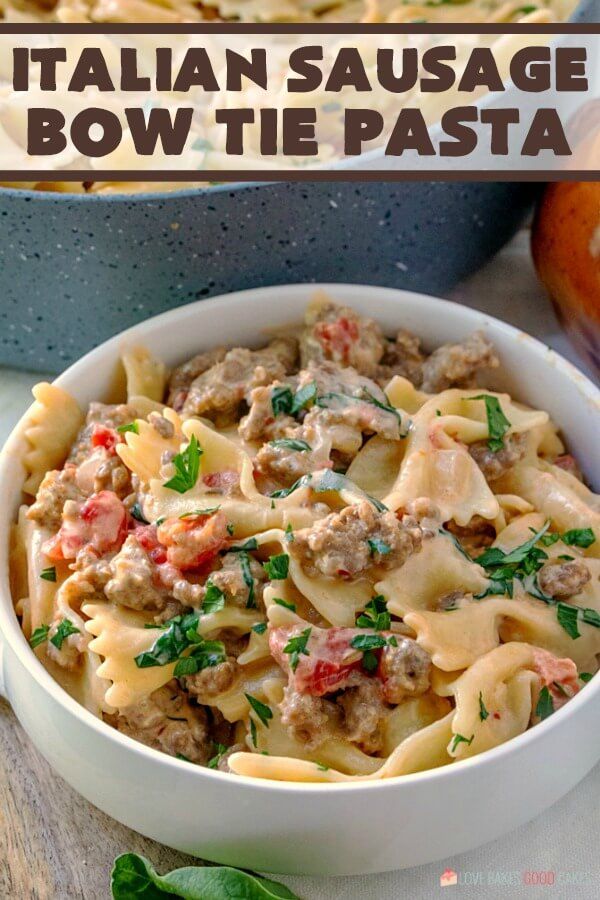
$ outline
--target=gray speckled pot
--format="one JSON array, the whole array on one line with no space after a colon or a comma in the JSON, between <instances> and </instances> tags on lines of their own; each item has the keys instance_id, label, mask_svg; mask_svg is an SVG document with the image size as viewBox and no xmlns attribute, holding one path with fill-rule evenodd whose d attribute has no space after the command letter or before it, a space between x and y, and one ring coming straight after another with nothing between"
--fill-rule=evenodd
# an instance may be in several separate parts
<instances>
[{"instance_id":1,"label":"gray speckled pot","mask_svg":"<svg viewBox=\"0 0 600 900\"><path fill-rule=\"evenodd\" d=\"M518 228L538 189L533 184L440 182L366 183L294 183L224 186L157 194L99 197L0 190L0 364L57 372L107 337L149 316L199 298L254 286L314 280L369 283L442 294L496 252ZM581 0L574 21L599 21L600 0Z\"/></svg>"},{"instance_id":2,"label":"gray speckled pot","mask_svg":"<svg viewBox=\"0 0 600 900\"><path fill-rule=\"evenodd\" d=\"M299 281L366 282L440 294L477 268L515 232L531 202L536 187L527 184L414 182L403 184L377 183L289 183L214 188L157 195L99 197L11 191L0 192L0 362L30 369L58 371L106 338L144 318L199 298L255 286Z\"/></svg>"}]
</instances>

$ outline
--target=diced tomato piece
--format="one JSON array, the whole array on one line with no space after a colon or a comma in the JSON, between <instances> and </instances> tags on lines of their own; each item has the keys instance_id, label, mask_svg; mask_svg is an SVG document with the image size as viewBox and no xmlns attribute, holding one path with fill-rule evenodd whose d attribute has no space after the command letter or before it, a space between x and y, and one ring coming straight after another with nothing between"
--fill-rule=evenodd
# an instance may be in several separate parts
<instances>
[{"instance_id":1,"label":"diced tomato piece","mask_svg":"<svg viewBox=\"0 0 600 900\"><path fill-rule=\"evenodd\" d=\"M320 322L316 324L314 331L326 354L335 360L348 362L352 345L359 339L359 329L357 323L343 316L332 322Z\"/></svg>"},{"instance_id":2,"label":"diced tomato piece","mask_svg":"<svg viewBox=\"0 0 600 900\"><path fill-rule=\"evenodd\" d=\"M226 469L218 472L209 473L203 476L202 481L208 487L218 492L226 493L232 488L236 486L239 482L239 473L235 470L230 470Z\"/></svg>"},{"instance_id":3,"label":"diced tomato piece","mask_svg":"<svg viewBox=\"0 0 600 900\"><path fill-rule=\"evenodd\" d=\"M346 665L325 660L317 659L310 672L296 672L296 686L298 690L315 696L322 696L343 687L349 675L360 666L360 660L350 665Z\"/></svg>"},{"instance_id":4,"label":"diced tomato piece","mask_svg":"<svg viewBox=\"0 0 600 900\"><path fill-rule=\"evenodd\" d=\"M582 476L581 470L577 461L571 454L564 454L557 457L554 461L554 465L562 469L577 478L581 480Z\"/></svg>"},{"instance_id":5,"label":"diced tomato piece","mask_svg":"<svg viewBox=\"0 0 600 900\"><path fill-rule=\"evenodd\" d=\"M159 542L166 547L166 561L182 571L204 568L211 564L220 551L226 547L229 539L226 516L221 510L210 515L192 516L184 518L168 518L157 528L157 537Z\"/></svg>"},{"instance_id":6,"label":"diced tomato piece","mask_svg":"<svg viewBox=\"0 0 600 900\"><path fill-rule=\"evenodd\" d=\"M110 455L114 455L116 446L122 440L121 436L116 430L97 423L93 427L91 438L91 444L93 448L101 447L105 448Z\"/></svg>"},{"instance_id":7,"label":"diced tomato piece","mask_svg":"<svg viewBox=\"0 0 600 900\"><path fill-rule=\"evenodd\" d=\"M100 555L119 549L127 536L128 514L123 504L113 492L101 491L90 496L80 507L76 516L64 519L58 534L44 545L44 553L52 560L74 559L83 547L90 546Z\"/></svg>"},{"instance_id":8,"label":"diced tomato piece","mask_svg":"<svg viewBox=\"0 0 600 900\"><path fill-rule=\"evenodd\" d=\"M313 627L306 647L308 655L302 653L298 655L298 662L295 672L290 671L290 653L286 653L284 649L291 638L300 635L303 630L297 626L284 626L269 630L269 645L272 655L283 668L289 671L291 679L297 691L315 696L320 696L345 687L349 677L355 670L361 670L362 654L355 660L348 662L356 653L349 644L355 635L369 633L363 629L337 628L324 629Z\"/></svg>"},{"instance_id":9,"label":"diced tomato piece","mask_svg":"<svg viewBox=\"0 0 600 900\"><path fill-rule=\"evenodd\" d=\"M157 529L155 525L136 525L134 531L134 535L140 545L154 562L158 565L163 564L167 562L167 553L166 548L159 541L157 535Z\"/></svg>"},{"instance_id":10,"label":"diced tomato piece","mask_svg":"<svg viewBox=\"0 0 600 900\"><path fill-rule=\"evenodd\" d=\"M534 666L541 678L543 685L549 688L553 698L553 703L555 710L563 705L580 689L576 664L570 658L559 658L548 652L539 648L534 649ZM566 694L564 688L568 689Z\"/></svg>"}]
</instances>

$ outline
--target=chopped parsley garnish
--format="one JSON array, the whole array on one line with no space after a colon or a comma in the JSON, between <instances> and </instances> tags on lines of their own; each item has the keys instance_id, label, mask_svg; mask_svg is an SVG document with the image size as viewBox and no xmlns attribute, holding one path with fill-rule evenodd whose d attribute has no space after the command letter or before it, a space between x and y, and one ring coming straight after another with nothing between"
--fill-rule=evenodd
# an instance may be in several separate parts
<instances>
[{"instance_id":1,"label":"chopped parsley garnish","mask_svg":"<svg viewBox=\"0 0 600 900\"><path fill-rule=\"evenodd\" d=\"M438 532L439 534L443 535L451 540L455 547L460 553L460 554L470 562L474 562L470 556L464 548L457 537L450 531L443 527L439 527Z\"/></svg>"},{"instance_id":2,"label":"chopped parsley garnish","mask_svg":"<svg viewBox=\"0 0 600 900\"><path fill-rule=\"evenodd\" d=\"M245 552L258 549L257 539L253 537L246 540L243 544L233 545L227 548L226 552Z\"/></svg>"},{"instance_id":3,"label":"chopped parsley garnish","mask_svg":"<svg viewBox=\"0 0 600 900\"><path fill-rule=\"evenodd\" d=\"M369 601L364 610L356 619L356 626L362 628L369 628L378 631L390 630L391 624L391 617L388 611L386 601L383 595L377 595Z\"/></svg>"},{"instance_id":4,"label":"chopped parsley garnish","mask_svg":"<svg viewBox=\"0 0 600 900\"><path fill-rule=\"evenodd\" d=\"M546 533L540 537L539 542L545 547L551 546L560 540L560 535L557 533ZM536 533L535 529L530 527L530 531L534 534Z\"/></svg>"},{"instance_id":5,"label":"chopped parsley garnish","mask_svg":"<svg viewBox=\"0 0 600 900\"><path fill-rule=\"evenodd\" d=\"M270 445L277 449L288 449L300 452L311 450L311 446L306 441L297 439L284 438L269 441Z\"/></svg>"},{"instance_id":6,"label":"chopped parsley garnish","mask_svg":"<svg viewBox=\"0 0 600 900\"><path fill-rule=\"evenodd\" d=\"M317 383L313 381L297 390L295 394L289 386L285 385L278 386L272 389L271 396L271 405L275 416L281 414L295 416L315 400L317 393Z\"/></svg>"},{"instance_id":7,"label":"chopped parsley garnish","mask_svg":"<svg viewBox=\"0 0 600 900\"><path fill-rule=\"evenodd\" d=\"M350 645L352 648L363 651L362 664L363 668L369 673L375 671L378 666L378 658L374 651L382 648L393 641L392 646L397 646L397 641L393 637L388 640L381 635L373 634L367 634L363 635L357 635L352 638Z\"/></svg>"},{"instance_id":8,"label":"chopped parsley garnish","mask_svg":"<svg viewBox=\"0 0 600 900\"><path fill-rule=\"evenodd\" d=\"M497 547L490 547L474 560L459 545L451 534L444 529L439 530L453 539L465 557L483 567L490 581L486 590L474 597L477 601L491 595L505 595L512 598L514 593L514 580L520 581L525 591L531 596L542 601L548 605L556 607L558 622L574 640L580 636L578 621L600 628L600 614L595 610L561 602L543 593L537 582L537 573L542 567L548 556L545 551L534 545L539 542L548 546L556 543L553 534L546 535L551 522L547 521L541 530L536 532L532 528L533 537L508 553ZM589 546L595 538L591 529L577 529L566 533L573 542L584 540L579 546ZM565 540L565 535L560 539Z\"/></svg>"},{"instance_id":9,"label":"chopped parsley garnish","mask_svg":"<svg viewBox=\"0 0 600 900\"><path fill-rule=\"evenodd\" d=\"M402 420L401 413L394 407L387 403L381 402L368 391L365 388L362 393L364 399L371 404L382 410L391 414L397 419L400 425ZM403 437L407 435L405 434L400 436Z\"/></svg>"},{"instance_id":10,"label":"chopped parsley garnish","mask_svg":"<svg viewBox=\"0 0 600 900\"><path fill-rule=\"evenodd\" d=\"M274 416L281 414L291 414L291 411L294 398L293 393L290 387L286 385L282 385L273 388L271 392L271 404Z\"/></svg>"},{"instance_id":11,"label":"chopped parsley garnish","mask_svg":"<svg viewBox=\"0 0 600 900\"><path fill-rule=\"evenodd\" d=\"M254 747L257 748L257 732L256 725L254 719L250 716L250 733L252 742Z\"/></svg>"},{"instance_id":12,"label":"chopped parsley garnish","mask_svg":"<svg viewBox=\"0 0 600 900\"><path fill-rule=\"evenodd\" d=\"M179 516L180 519L192 518L199 517L208 516L216 512L220 509L220 506L213 506L215 507L201 508L192 510L184 513Z\"/></svg>"},{"instance_id":13,"label":"chopped parsley garnish","mask_svg":"<svg viewBox=\"0 0 600 900\"><path fill-rule=\"evenodd\" d=\"M171 489L182 494L192 489L196 484L198 478L200 467L200 458L203 452L195 435L192 435L188 446L180 453L173 458L172 463L176 471L176 475L164 483L164 487Z\"/></svg>"},{"instance_id":14,"label":"chopped parsley garnish","mask_svg":"<svg viewBox=\"0 0 600 900\"><path fill-rule=\"evenodd\" d=\"M585 549L592 545L596 540L595 535L592 529L588 527L589 528L576 529L572 529L566 532L562 536L562 541L569 546L577 546Z\"/></svg>"},{"instance_id":15,"label":"chopped parsley garnish","mask_svg":"<svg viewBox=\"0 0 600 900\"><path fill-rule=\"evenodd\" d=\"M600 614L595 610L591 608L585 608L579 607L581 614L583 622L594 626L600 628Z\"/></svg>"},{"instance_id":16,"label":"chopped parsley garnish","mask_svg":"<svg viewBox=\"0 0 600 900\"><path fill-rule=\"evenodd\" d=\"M301 655L310 656L307 646L312 631L312 627L307 627L302 633L291 638L283 648L283 652L290 655L290 665L292 672L295 672L299 663Z\"/></svg>"},{"instance_id":17,"label":"chopped parsley garnish","mask_svg":"<svg viewBox=\"0 0 600 900\"><path fill-rule=\"evenodd\" d=\"M557 603L557 620L562 627L572 639L576 639L580 637L580 632L578 628L579 608L562 602Z\"/></svg>"},{"instance_id":18,"label":"chopped parsley garnish","mask_svg":"<svg viewBox=\"0 0 600 900\"><path fill-rule=\"evenodd\" d=\"M273 713L269 706L263 703L256 698L245 692L245 696L248 702L265 727L269 727L269 720L273 718Z\"/></svg>"},{"instance_id":19,"label":"chopped parsley garnish","mask_svg":"<svg viewBox=\"0 0 600 900\"><path fill-rule=\"evenodd\" d=\"M44 580L55 583L57 579L56 574L56 566L50 566L42 570L39 577Z\"/></svg>"},{"instance_id":20,"label":"chopped parsley garnish","mask_svg":"<svg viewBox=\"0 0 600 900\"><path fill-rule=\"evenodd\" d=\"M29 639L30 647L35 648L47 640L50 626L48 625L40 625L34 630Z\"/></svg>"},{"instance_id":21,"label":"chopped parsley garnish","mask_svg":"<svg viewBox=\"0 0 600 900\"><path fill-rule=\"evenodd\" d=\"M542 720L546 718L554 712L554 707L551 694L547 686L543 686L540 692L535 711L535 715Z\"/></svg>"},{"instance_id":22,"label":"chopped parsley garnish","mask_svg":"<svg viewBox=\"0 0 600 900\"><path fill-rule=\"evenodd\" d=\"M135 662L138 668L161 666L176 662L174 673L176 677L195 674L203 669L217 665L226 659L225 647L221 641L207 641L198 633L199 613L194 612L183 615L175 616L166 623L167 627L156 640L150 649L135 657ZM188 657L182 654L191 647Z\"/></svg>"},{"instance_id":23,"label":"chopped parsley garnish","mask_svg":"<svg viewBox=\"0 0 600 900\"><path fill-rule=\"evenodd\" d=\"M270 580L283 580L287 578L289 569L289 558L288 554L277 554L279 555L270 556L268 562L263 563L264 570Z\"/></svg>"},{"instance_id":24,"label":"chopped parsley garnish","mask_svg":"<svg viewBox=\"0 0 600 900\"><path fill-rule=\"evenodd\" d=\"M510 422L506 417L503 412L498 398L491 395L481 394L470 399L475 400L483 400L485 404L488 429L489 435L488 444L488 448L494 452L500 451L504 446L504 436L511 426Z\"/></svg>"},{"instance_id":25,"label":"chopped parsley garnish","mask_svg":"<svg viewBox=\"0 0 600 900\"><path fill-rule=\"evenodd\" d=\"M178 660L182 654L195 640L199 618L198 613L195 612L176 616L165 622L166 629L156 640L150 649L135 657L136 665L140 668L163 666Z\"/></svg>"},{"instance_id":26,"label":"chopped parsley garnish","mask_svg":"<svg viewBox=\"0 0 600 900\"><path fill-rule=\"evenodd\" d=\"M274 491L270 496L274 498L285 498L301 487L310 486L315 493L321 493L331 491L339 493L343 490L349 490L365 498L380 512L387 511L387 507L380 501L363 491L344 475L327 468L316 478L310 473L303 476L289 487Z\"/></svg>"},{"instance_id":27,"label":"chopped parsley garnish","mask_svg":"<svg viewBox=\"0 0 600 900\"><path fill-rule=\"evenodd\" d=\"M271 493L270 496L275 499L279 499L287 497L299 488L310 485L312 481L312 474L302 476L289 487L277 490Z\"/></svg>"},{"instance_id":28,"label":"chopped parsley garnish","mask_svg":"<svg viewBox=\"0 0 600 900\"><path fill-rule=\"evenodd\" d=\"M478 600L492 594L513 596L513 580L519 580L529 595L544 602L548 605L556 607L558 622L573 640L580 636L578 621L600 628L600 614L596 610L562 602L544 594L539 587L536 574L548 558L547 553L534 545L539 541L542 541L551 523L547 522L541 530L533 534L532 538L508 553L494 547L489 548L474 561L483 566L491 582L486 591L474 597ZM592 529L579 529L575 533L588 532ZM589 535L584 534L583 540L588 541Z\"/></svg>"},{"instance_id":29,"label":"chopped parsley garnish","mask_svg":"<svg viewBox=\"0 0 600 900\"><path fill-rule=\"evenodd\" d=\"M248 595L246 603L246 608L256 608L255 591L255 583L252 574L249 554L245 551L241 551L239 554L239 560L243 579L245 584L248 589Z\"/></svg>"},{"instance_id":30,"label":"chopped parsley garnish","mask_svg":"<svg viewBox=\"0 0 600 900\"><path fill-rule=\"evenodd\" d=\"M376 654L371 650L365 650L363 654L362 661L362 665L365 671L369 673L373 672L377 669L378 665L378 660Z\"/></svg>"},{"instance_id":31,"label":"chopped parsley garnish","mask_svg":"<svg viewBox=\"0 0 600 900\"><path fill-rule=\"evenodd\" d=\"M296 612L296 605L292 602L287 601L281 598L274 598L274 603L275 603L293 612Z\"/></svg>"},{"instance_id":32,"label":"chopped parsley garnish","mask_svg":"<svg viewBox=\"0 0 600 900\"><path fill-rule=\"evenodd\" d=\"M587 683L593 678L593 674L588 672L581 672L578 677L582 682Z\"/></svg>"},{"instance_id":33,"label":"chopped parsley garnish","mask_svg":"<svg viewBox=\"0 0 600 900\"><path fill-rule=\"evenodd\" d=\"M212 758L208 761L207 766L212 769L217 769L222 758L228 750L227 746L217 742L214 746L215 753Z\"/></svg>"},{"instance_id":34,"label":"chopped parsley garnish","mask_svg":"<svg viewBox=\"0 0 600 900\"><path fill-rule=\"evenodd\" d=\"M293 530L291 523L288 523L285 530L285 540L290 543L294 541L294 537Z\"/></svg>"},{"instance_id":35,"label":"chopped parsley garnish","mask_svg":"<svg viewBox=\"0 0 600 900\"><path fill-rule=\"evenodd\" d=\"M350 642L350 646L355 649L366 651L383 648L387 645L387 641L385 637L375 634L361 634L359 635L355 635Z\"/></svg>"},{"instance_id":36,"label":"chopped parsley garnish","mask_svg":"<svg viewBox=\"0 0 600 900\"><path fill-rule=\"evenodd\" d=\"M307 408L312 403L315 401L317 394L317 385L315 381L313 381L298 389L294 396L291 409L291 414L295 415L303 409Z\"/></svg>"},{"instance_id":37,"label":"chopped parsley garnish","mask_svg":"<svg viewBox=\"0 0 600 900\"><path fill-rule=\"evenodd\" d=\"M199 640L193 644L190 655L180 658L175 667L174 672L174 677L180 677L188 675L193 675L204 669L216 666L225 661L226 655L224 644L219 641L206 641L198 634Z\"/></svg>"},{"instance_id":38,"label":"chopped parsley garnish","mask_svg":"<svg viewBox=\"0 0 600 900\"><path fill-rule=\"evenodd\" d=\"M566 544L572 546L577 546L586 549L595 542L595 535L592 529L588 527L579 529L572 529L561 535L557 533L549 533L544 535L539 539L543 546L550 546L561 540ZM573 557L559 556L560 559L572 560ZM530 528L530 532L535 533L534 528Z\"/></svg>"},{"instance_id":39,"label":"chopped parsley garnish","mask_svg":"<svg viewBox=\"0 0 600 900\"><path fill-rule=\"evenodd\" d=\"M137 521L143 524L149 524L148 520L144 517L141 505L137 500L132 506L130 510L131 516ZM157 521L157 525L159 524Z\"/></svg>"},{"instance_id":40,"label":"chopped parsley garnish","mask_svg":"<svg viewBox=\"0 0 600 900\"><path fill-rule=\"evenodd\" d=\"M367 404L374 406L392 415L397 419L399 428L399 437L407 437L408 431L400 432L400 427L402 420L400 412L390 405L380 401L367 391L363 390L361 394L356 396L343 394L338 392L327 392L320 396L316 400L316 405L323 408L336 408L340 405Z\"/></svg>"},{"instance_id":41,"label":"chopped parsley garnish","mask_svg":"<svg viewBox=\"0 0 600 900\"><path fill-rule=\"evenodd\" d=\"M176 753L176 758L182 761L185 761L190 763L193 761L188 758L188 757L181 753Z\"/></svg>"},{"instance_id":42,"label":"chopped parsley garnish","mask_svg":"<svg viewBox=\"0 0 600 900\"><path fill-rule=\"evenodd\" d=\"M137 421L132 421L132 422L118 426L116 429L118 433L123 434L129 432L136 433L134 434L139 434L139 427Z\"/></svg>"},{"instance_id":43,"label":"chopped parsley garnish","mask_svg":"<svg viewBox=\"0 0 600 900\"><path fill-rule=\"evenodd\" d=\"M257 634L261 635L265 633L267 629L267 622L259 622L252 626L252 631Z\"/></svg>"},{"instance_id":44,"label":"chopped parsley garnish","mask_svg":"<svg viewBox=\"0 0 600 900\"><path fill-rule=\"evenodd\" d=\"M317 762L316 765L319 771L329 771L330 767L324 764Z\"/></svg>"},{"instance_id":45,"label":"chopped parsley garnish","mask_svg":"<svg viewBox=\"0 0 600 900\"><path fill-rule=\"evenodd\" d=\"M227 532L229 536L233 536L234 532L234 525L231 523L227 523L226 528Z\"/></svg>"},{"instance_id":46,"label":"chopped parsley garnish","mask_svg":"<svg viewBox=\"0 0 600 900\"><path fill-rule=\"evenodd\" d=\"M548 556L545 551L535 545L547 532L550 522L546 522L544 526L528 540L508 553L497 547L489 547L475 560L477 564L483 567L491 581L490 587L482 594L477 595L475 599L481 599L491 593L513 595L513 582L516 578L522 582L528 581L524 585L527 591L540 599L551 599L542 594L529 576L533 576L542 566Z\"/></svg>"},{"instance_id":47,"label":"chopped parsley garnish","mask_svg":"<svg viewBox=\"0 0 600 900\"><path fill-rule=\"evenodd\" d=\"M212 582L209 578L206 584L205 594L202 605L202 612L207 614L219 611L223 609L225 605L225 593Z\"/></svg>"},{"instance_id":48,"label":"chopped parsley garnish","mask_svg":"<svg viewBox=\"0 0 600 900\"><path fill-rule=\"evenodd\" d=\"M481 721L485 721L488 718L489 714L483 700L482 693L480 690L478 701L479 699L479 717Z\"/></svg>"},{"instance_id":49,"label":"chopped parsley garnish","mask_svg":"<svg viewBox=\"0 0 600 900\"><path fill-rule=\"evenodd\" d=\"M367 539L367 541L370 551L370 555L374 556L377 554L381 556L385 556L391 552L391 547L386 543L382 540L378 538Z\"/></svg>"},{"instance_id":50,"label":"chopped parsley garnish","mask_svg":"<svg viewBox=\"0 0 600 900\"><path fill-rule=\"evenodd\" d=\"M555 688L556 689L564 696L568 698L571 696L569 694L561 683L556 681L551 682Z\"/></svg>"},{"instance_id":51,"label":"chopped parsley garnish","mask_svg":"<svg viewBox=\"0 0 600 900\"><path fill-rule=\"evenodd\" d=\"M580 636L577 623L581 621L585 624L600 628L600 613L591 608L581 607L574 604L568 604L561 601L557 601L552 598L544 598L543 596L539 599L544 599L547 604L556 606L558 621L568 634L574 639Z\"/></svg>"},{"instance_id":52,"label":"chopped parsley garnish","mask_svg":"<svg viewBox=\"0 0 600 900\"><path fill-rule=\"evenodd\" d=\"M455 752L458 746L462 743L464 743L470 746L474 738L474 733L469 739L459 733L455 733L451 746L451 752Z\"/></svg>"},{"instance_id":53,"label":"chopped parsley garnish","mask_svg":"<svg viewBox=\"0 0 600 900\"><path fill-rule=\"evenodd\" d=\"M60 650L65 639L66 639L71 635L80 633L80 629L74 626L72 622L68 618L64 618L59 624L55 633L50 639L50 641L56 648Z\"/></svg>"}]
</instances>

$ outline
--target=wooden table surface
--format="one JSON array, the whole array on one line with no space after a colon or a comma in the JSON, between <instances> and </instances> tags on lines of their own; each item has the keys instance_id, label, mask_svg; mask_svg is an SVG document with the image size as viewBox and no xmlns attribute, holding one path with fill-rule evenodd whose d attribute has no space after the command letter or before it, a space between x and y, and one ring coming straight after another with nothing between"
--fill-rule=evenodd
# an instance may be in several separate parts
<instances>
[{"instance_id":1,"label":"wooden table surface","mask_svg":"<svg viewBox=\"0 0 600 900\"><path fill-rule=\"evenodd\" d=\"M59 778L33 746L7 703L0 699L0 846L2 854L0 861L0 898L8 900L99 900L110 897L110 873L114 857L131 850L145 855L163 872L192 862L191 858L168 849L126 828L91 805Z\"/></svg>"},{"instance_id":2,"label":"wooden table surface","mask_svg":"<svg viewBox=\"0 0 600 900\"><path fill-rule=\"evenodd\" d=\"M147 855L160 872L191 863L191 859L145 838L118 823L93 807L58 777L32 745L6 702L0 700L0 900L62 900L66 898L97 900L110 897L109 882L113 859L122 852L134 851ZM577 362L577 357L560 332L557 322L533 275L529 259L527 234L523 232L488 266L452 294L454 298L508 320L537 336ZM394 885L392 875L374 879L293 879L290 884L308 900L316 895L352 900L434 896L433 885L439 865L395 874L401 880L402 892ZM557 836L554 846L565 846L568 835L575 837L579 819L589 849L591 835L597 832L597 814L581 809L591 791L597 795L600 770L578 787L577 816L572 810L574 800L565 800L542 818ZM0 370L0 444L28 402L29 388L40 377ZM535 853L535 822L529 831L520 830L513 837L525 854ZM476 851L462 856L468 868L477 868ZM471 893L457 888L453 897L471 897ZM504 855L510 843L508 836L499 847ZM527 899L539 896L534 889L528 888ZM482 888L475 888L478 898Z\"/></svg>"}]
</instances>

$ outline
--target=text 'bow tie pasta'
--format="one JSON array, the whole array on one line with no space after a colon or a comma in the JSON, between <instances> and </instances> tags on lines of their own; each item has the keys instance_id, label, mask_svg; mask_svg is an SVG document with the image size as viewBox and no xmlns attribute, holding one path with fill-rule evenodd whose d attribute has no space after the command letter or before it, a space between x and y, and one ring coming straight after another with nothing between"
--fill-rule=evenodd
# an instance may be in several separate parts
<instances>
[{"instance_id":1,"label":"text 'bow tie pasta'","mask_svg":"<svg viewBox=\"0 0 600 900\"><path fill-rule=\"evenodd\" d=\"M401 329L387 336L376 321L321 295L311 304L303 328L294 327L258 347L204 347L171 371L142 348L125 351L123 395L90 403L85 418L74 398L52 385L39 385L22 436L25 488L36 500L22 506L11 535L11 582L17 616L37 658L69 693L112 727L160 752L231 774L313 783L380 780L449 765L500 745L553 714L596 675L600 650L600 505L562 437L548 415L493 389L493 373L501 363L483 331L426 353L418 336Z\"/></svg>"}]
</instances>

